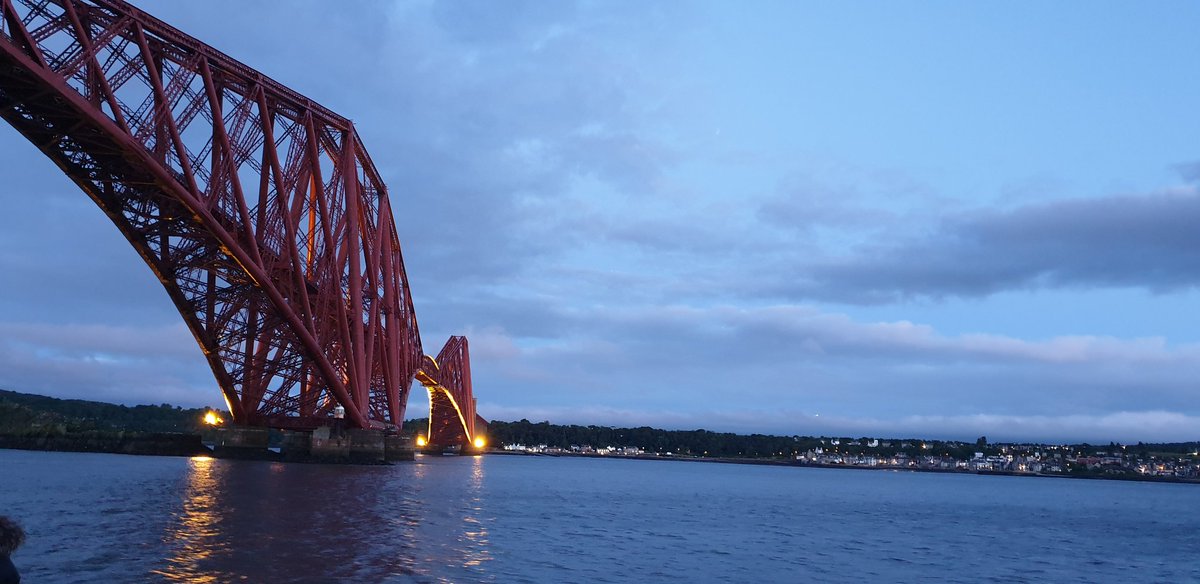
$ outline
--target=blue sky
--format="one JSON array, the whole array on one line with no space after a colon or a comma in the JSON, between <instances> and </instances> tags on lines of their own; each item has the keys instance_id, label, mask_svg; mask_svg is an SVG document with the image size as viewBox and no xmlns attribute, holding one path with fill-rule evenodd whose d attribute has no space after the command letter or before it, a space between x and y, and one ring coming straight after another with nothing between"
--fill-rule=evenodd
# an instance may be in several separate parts
<instances>
[{"instance_id":1,"label":"blue sky","mask_svg":"<svg viewBox=\"0 0 1200 584\"><path fill-rule=\"evenodd\" d=\"M1194 27L1200 8L1188 3L902 3L362 2L332 13L326 3L223 2L139 2L150 12L353 119L389 185L427 352L435 352L450 333L469 335L480 412L490 418L784 433L1103 441L1195 440L1200 422L1200 228L1200 81L1188 74L1200 49ZM131 403L220 404L220 395L198 350L148 269L97 209L10 127L0 127L0 198L9 210L0 221L0 388Z\"/></svg>"}]
</instances>

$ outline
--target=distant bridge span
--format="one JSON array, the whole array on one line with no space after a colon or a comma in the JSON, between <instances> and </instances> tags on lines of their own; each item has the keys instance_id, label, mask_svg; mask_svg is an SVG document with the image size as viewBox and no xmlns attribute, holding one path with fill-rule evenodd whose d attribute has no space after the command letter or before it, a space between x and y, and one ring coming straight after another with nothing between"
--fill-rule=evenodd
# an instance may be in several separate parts
<instances>
[{"instance_id":1,"label":"distant bridge span","mask_svg":"<svg viewBox=\"0 0 1200 584\"><path fill-rule=\"evenodd\" d=\"M437 360L424 356L388 192L351 122L294 91L121 0L0 0L0 115L51 159L103 210L158 277L204 353L237 423L303 429L325 425L339 404L349 425L364 428L398 428L403 422L409 389L415 377L429 389L439 435L429 437L436 444L470 444L477 435L466 338L453 336Z\"/></svg>"}]
</instances>

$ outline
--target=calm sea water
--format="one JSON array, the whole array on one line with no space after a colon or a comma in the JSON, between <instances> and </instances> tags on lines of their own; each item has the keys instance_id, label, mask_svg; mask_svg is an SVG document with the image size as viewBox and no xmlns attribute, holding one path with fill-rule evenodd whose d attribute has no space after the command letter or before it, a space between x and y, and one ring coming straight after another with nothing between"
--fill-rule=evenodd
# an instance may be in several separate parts
<instances>
[{"instance_id":1,"label":"calm sea water","mask_svg":"<svg viewBox=\"0 0 1200 584\"><path fill-rule=\"evenodd\" d=\"M1200 486L644 461L530 457L428 457L389 467L335 466L0 450L0 513L15 516L28 528L28 543L13 557L28 582L767 582L1200 582Z\"/></svg>"}]
</instances>

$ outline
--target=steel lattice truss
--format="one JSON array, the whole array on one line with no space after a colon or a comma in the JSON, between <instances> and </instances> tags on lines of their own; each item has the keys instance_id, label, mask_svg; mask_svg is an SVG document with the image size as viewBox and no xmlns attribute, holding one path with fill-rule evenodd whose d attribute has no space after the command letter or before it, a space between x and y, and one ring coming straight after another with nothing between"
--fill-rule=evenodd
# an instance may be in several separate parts
<instances>
[{"instance_id":1,"label":"steel lattice truss","mask_svg":"<svg viewBox=\"0 0 1200 584\"><path fill-rule=\"evenodd\" d=\"M387 190L351 122L243 64L119 0L0 0L0 115L56 163L107 214L159 278L202 349L237 422L299 428L319 426L340 403L350 424L360 427L400 426L409 388L423 358L420 339ZM426 375L437 386L450 386L434 371Z\"/></svg>"},{"instance_id":2,"label":"steel lattice truss","mask_svg":"<svg viewBox=\"0 0 1200 584\"><path fill-rule=\"evenodd\" d=\"M467 338L460 336L452 336L435 359L426 356L422 367L417 373L417 378L429 391L430 413L427 440L430 445L441 446L472 445L475 439L486 431L486 422L476 414L476 406L471 385L470 364Z\"/></svg>"}]
</instances>

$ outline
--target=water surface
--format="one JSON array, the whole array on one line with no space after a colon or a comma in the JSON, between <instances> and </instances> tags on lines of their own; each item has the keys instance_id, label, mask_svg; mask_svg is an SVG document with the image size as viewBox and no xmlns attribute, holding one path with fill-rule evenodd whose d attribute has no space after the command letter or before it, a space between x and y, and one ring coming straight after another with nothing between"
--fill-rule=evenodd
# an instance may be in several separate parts
<instances>
[{"instance_id":1,"label":"water surface","mask_svg":"<svg viewBox=\"0 0 1200 584\"><path fill-rule=\"evenodd\" d=\"M504 456L419 458L416 462L370 467L0 450L0 513L20 518L30 535L27 544L13 557L28 582L863 582L1200 582L1200 485L1163 484L623 460Z\"/></svg>"}]
</instances>

